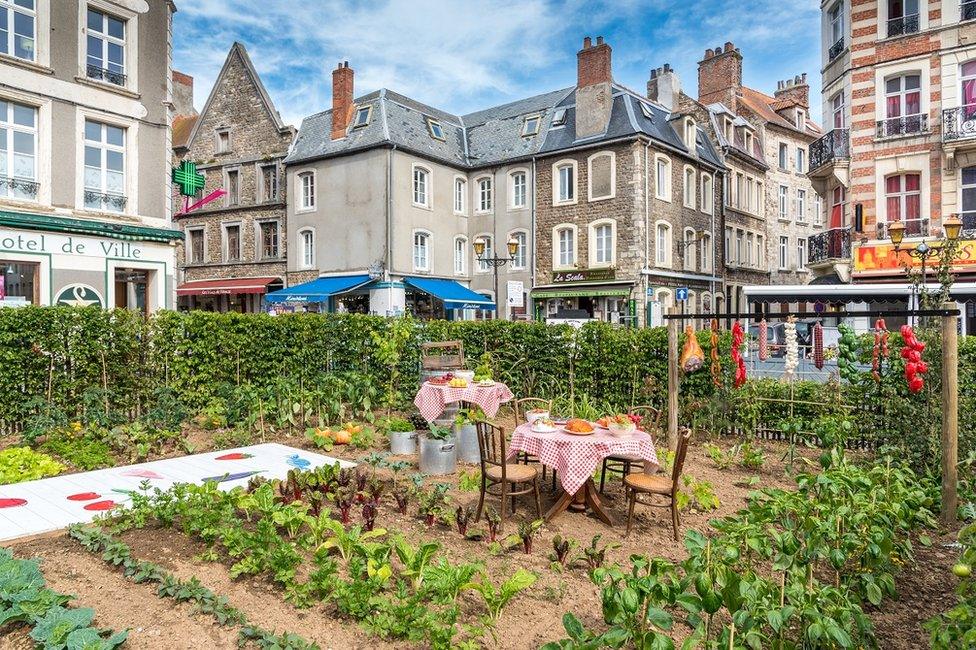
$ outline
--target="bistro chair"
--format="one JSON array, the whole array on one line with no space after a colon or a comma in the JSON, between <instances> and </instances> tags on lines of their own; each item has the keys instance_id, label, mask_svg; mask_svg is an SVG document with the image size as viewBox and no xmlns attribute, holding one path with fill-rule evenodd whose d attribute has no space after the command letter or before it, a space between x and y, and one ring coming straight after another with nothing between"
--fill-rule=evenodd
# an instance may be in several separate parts
<instances>
[{"instance_id":1,"label":"bistro chair","mask_svg":"<svg viewBox=\"0 0 976 650\"><path fill-rule=\"evenodd\" d=\"M621 479L631 473L632 465L644 462L640 456L629 454L619 454L605 457L602 462L599 492L604 493L605 479L608 473L621 475ZM661 414L660 410L652 406L643 405L632 407L627 413L631 415L637 415L641 417L639 428L653 436L658 430Z\"/></svg>"},{"instance_id":2,"label":"bistro chair","mask_svg":"<svg viewBox=\"0 0 976 650\"><path fill-rule=\"evenodd\" d=\"M516 428L525 422L525 415L527 411L536 408L540 408L549 411L551 416L553 401L554 400L534 397L527 397L515 400L514 404L515 416L516 420L515 424ZM525 464L534 463L539 463L539 458L525 452L519 452L517 459ZM556 485L556 470L553 468L552 489L554 492ZM547 473L547 467L543 463L542 468L542 478L545 482Z\"/></svg>"},{"instance_id":3,"label":"bistro chair","mask_svg":"<svg viewBox=\"0 0 976 650\"><path fill-rule=\"evenodd\" d=\"M629 503L626 535L630 534L635 504L637 500L638 494L648 494L652 498L656 495L665 499L669 502L662 504L641 501L642 505L654 507L670 507L672 518L673 534L675 542L679 540L678 531L680 524L677 502L677 498L679 491L679 482L691 434L690 429L684 429L679 435L678 443L670 479L660 475L637 472L629 474L624 477L625 490L628 496Z\"/></svg>"},{"instance_id":4,"label":"bistro chair","mask_svg":"<svg viewBox=\"0 0 976 650\"><path fill-rule=\"evenodd\" d=\"M515 497L534 493L538 518L542 519L542 512L537 469L530 466L507 462L506 451L506 436L504 428L489 422L480 421L475 424L481 456L481 489L475 521L480 520L483 510L485 495L500 496L500 512L501 526L504 527L506 512L505 502L510 496L513 515L515 508ZM499 491L491 491L496 485L501 487Z\"/></svg>"}]
</instances>

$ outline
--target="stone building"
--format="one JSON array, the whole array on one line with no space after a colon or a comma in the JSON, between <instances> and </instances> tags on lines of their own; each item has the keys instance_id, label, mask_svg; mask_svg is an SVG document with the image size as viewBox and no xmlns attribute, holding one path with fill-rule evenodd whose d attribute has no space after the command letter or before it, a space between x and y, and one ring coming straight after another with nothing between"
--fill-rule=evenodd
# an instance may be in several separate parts
<instances>
[{"instance_id":1,"label":"stone building","mask_svg":"<svg viewBox=\"0 0 976 650\"><path fill-rule=\"evenodd\" d=\"M174 306L175 244L183 235L171 227L170 195L165 180L169 175L171 101L170 71L172 3L167 0L101 0L90 2L59 0L22 0L0 3L0 139L0 233L0 305L35 304L97 305L150 311Z\"/></svg>"},{"instance_id":2,"label":"stone building","mask_svg":"<svg viewBox=\"0 0 976 650\"><path fill-rule=\"evenodd\" d=\"M178 207L177 221L186 238L179 250L181 277L177 290L180 308L249 312L261 311L264 294L284 286L286 277L287 224L285 207L287 191L282 164L294 136L294 129L283 123L254 68L243 45L234 42L200 115L180 115L174 123L174 137L186 135L173 145L177 159L193 161L206 180L200 194L184 202L190 204L220 189L224 195L184 215L185 204ZM183 75L176 78L184 106L192 80Z\"/></svg>"}]
</instances>

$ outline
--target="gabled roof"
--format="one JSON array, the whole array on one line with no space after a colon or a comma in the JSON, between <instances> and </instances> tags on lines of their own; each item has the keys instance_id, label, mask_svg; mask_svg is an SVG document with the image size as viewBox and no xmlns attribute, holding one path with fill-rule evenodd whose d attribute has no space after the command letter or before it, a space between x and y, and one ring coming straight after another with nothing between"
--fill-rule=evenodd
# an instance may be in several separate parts
<instances>
[{"instance_id":1,"label":"gabled roof","mask_svg":"<svg viewBox=\"0 0 976 650\"><path fill-rule=\"evenodd\" d=\"M200 125L203 121L203 117L207 114L222 84L235 56L241 60L247 74L257 90L261 102L277 129L282 132L287 131L290 127L284 124L256 70L253 65L245 47L239 42L235 41L230 49L223 65L204 106L197 118L183 146L189 147L195 138Z\"/></svg>"},{"instance_id":2,"label":"gabled roof","mask_svg":"<svg viewBox=\"0 0 976 650\"><path fill-rule=\"evenodd\" d=\"M773 125L800 133L806 133L814 137L821 135L821 129L816 123L809 119L809 111L805 110L807 118L803 130L798 129L796 124L777 113L776 107L783 108L790 104L783 105L783 102L754 89L743 86L741 90L741 100L746 106L764 120Z\"/></svg>"}]
</instances>

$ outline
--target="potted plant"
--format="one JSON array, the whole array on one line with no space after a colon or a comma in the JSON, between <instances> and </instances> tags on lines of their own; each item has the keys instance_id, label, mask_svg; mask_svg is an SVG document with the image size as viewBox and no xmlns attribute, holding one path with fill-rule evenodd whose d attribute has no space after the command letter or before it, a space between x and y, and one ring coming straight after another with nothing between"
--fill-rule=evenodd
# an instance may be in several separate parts
<instances>
[{"instance_id":1,"label":"potted plant","mask_svg":"<svg viewBox=\"0 0 976 650\"><path fill-rule=\"evenodd\" d=\"M387 422L387 428L390 440L390 445L391 453L395 455L404 455L415 454L417 450L417 426L412 422L403 418L390 418Z\"/></svg>"},{"instance_id":2,"label":"potted plant","mask_svg":"<svg viewBox=\"0 0 976 650\"><path fill-rule=\"evenodd\" d=\"M458 448L457 456L460 461L470 463L480 463L481 456L475 423L484 417L479 408L461 410L455 418L454 427Z\"/></svg>"},{"instance_id":3,"label":"potted plant","mask_svg":"<svg viewBox=\"0 0 976 650\"><path fill-rule=\"evenodd\" d=\"M443 427L430 423L426 432L419 436L420 457L419 466L420 472L427 475L441 475L454 473L456 469L457 456L456 439L451 428Z\"/></svg>"}]
</instances>

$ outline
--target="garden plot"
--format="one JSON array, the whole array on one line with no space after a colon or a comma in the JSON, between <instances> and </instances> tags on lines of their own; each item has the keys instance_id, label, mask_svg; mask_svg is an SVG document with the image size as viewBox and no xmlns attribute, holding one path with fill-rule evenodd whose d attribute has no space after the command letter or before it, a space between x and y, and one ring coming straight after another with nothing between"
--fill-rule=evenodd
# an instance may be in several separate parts
<instances>
[{"instance_id":1,"label":"garden plot","mask_svg":"<svg viewBox=\"0 0 976 650\"><path fill-rule=\"evenodd\" d=\"M355 463L276 443L267 443L234 449L218 451L75 474L65 475L0 487L0 542L62 529L72 524L89 522L96 516L128 502L131 494L145 482L154 488L165 490L177 483L201 483L214 480L222 490L245 485L252 476L284 479L289 470L311 468L338 462L342 467L354 467Z\"/></svg>"}]
</instances>

